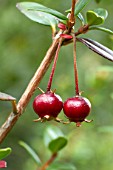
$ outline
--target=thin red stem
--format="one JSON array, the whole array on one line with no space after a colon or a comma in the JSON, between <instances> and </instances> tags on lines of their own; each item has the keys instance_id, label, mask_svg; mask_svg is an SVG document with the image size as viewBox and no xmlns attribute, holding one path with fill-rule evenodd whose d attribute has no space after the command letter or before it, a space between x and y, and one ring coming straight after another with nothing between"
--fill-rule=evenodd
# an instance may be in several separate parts
<instances>
[{"instance_id":1,"label":"thin red stem","mask_svg":"<svg viewBox=\"0 0 113 170\"><path fill-rule=\"evenodd\" d=\"M55 56L54 61L51 72L48 83L47 87L47 91L50 91L51 89L52 82L55 71L58 58L58 56L61 46L62 41L59 41L59 42L56 52Z\"/></svg>"},{"instance_id":2,"label":"thin red stem","mask_svg":"<svg viewBox=\"0 0 113 170\"><path fill-rule=\"evenodd\" d=\"M57 156L57 153L53 153L49 160L42 166L40 170L46 170L49 165L54 161Z\"/></svg>"},{"instance_id":3,"label":"thin red stem","mask_svg":"<svg viewBox=\"0 0 113 170\"><path fill-rule=\"evenodd\" d=\"M77 62L76 53L76 38L74 34L73 35L73 48L74 62L74 67L75 81L75 89L76 95L79 95L79 89L78 76Z\"/></svg>"}]
</instances>

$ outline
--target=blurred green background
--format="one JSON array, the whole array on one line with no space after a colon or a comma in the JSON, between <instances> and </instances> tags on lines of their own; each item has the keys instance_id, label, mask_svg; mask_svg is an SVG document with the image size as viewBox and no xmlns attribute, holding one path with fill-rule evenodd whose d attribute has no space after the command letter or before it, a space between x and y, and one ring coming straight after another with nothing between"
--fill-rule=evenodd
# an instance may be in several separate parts
<instances>
[{"instance_id":1,"label":"blurred green background","mask_svg":"<svg viewBox=\"0 0 113 170\"><path fill-rule=\"evenodd\" d=\"M20 118L10 133L1 145L1 148L9 146L13 151L11 155L6 159L8 163L8 170L35 170L37 166L23 148L19 147L18 141L22 140L32 146L39 155L42 161L45 162L51 154L44 145L43 138L44 131L49 124L60 127L60 128L69 140L68 144L60 153L56 161L63 165L67 162L71 163L75 166L77 170L96 170L94 169L103 170L113 170L113 63L104 59L91 51L82 44L78 42L77 47L77 55L79 74L80 91L84 91L83 95L89 98L92 104L92 110L89 119L95 120L89 124L83 123L81 128L76 128L74 123L68 125L64 125L53 122L41 123L34 123L32 120L38 118L37 117L32 108L32 102L35 96L40 93L37 89L24 113ZM18 101L25 89L28 83L38 67L52 41L51 38L51 30L50 28L31 21L19 12L16 8L16 3L23 1L15 0L0 0L0 75L0 91L11 95L17 98ZM65 100L69 97L74 96L74 84L73 61L72 45L62 47L59 58L52 87L57 89L57 93ZM112 0L107 1L103 0L97 5L94 0L92 0L90 4L82 11L85 16L85 11L89 9L93 9L98 7L107 8L109 15L104 26L113 30L112 18L113 14L112 8L113 4ZM88 37L93 39L112 49L113 49L113 36L109 35L109 34L97 31L92 31L82 37ZM71 0L59 0L55 1L51 0L35 0L32 2L37 2L64 13L65 10L70 8ZM11 110L11 106L10 102L2 102L0 104L0 125L4 122ZM45 91L51 68L47 72L40 84L40 87ZM66 119L61 112L60 117Z\"/></svg>"}]
</instances>

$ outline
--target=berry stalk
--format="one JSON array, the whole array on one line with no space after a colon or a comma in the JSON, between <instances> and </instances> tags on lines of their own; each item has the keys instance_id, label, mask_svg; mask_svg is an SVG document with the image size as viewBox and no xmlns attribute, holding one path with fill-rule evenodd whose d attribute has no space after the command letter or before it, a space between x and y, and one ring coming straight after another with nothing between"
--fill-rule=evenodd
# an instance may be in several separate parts
<instances>
[{"instance_id":1,"label":"berry stalk","mask_svg":"<svg viewBox=\"0 0 113 170\"><path fill-rule=\"evenodd\" d=\"M48 166L49 168L49 164L50 166L56 158L57 157L57 153L53 153L48 161L42 166L40 170L46 170Z\"/></svg>"},{"instance_id":2,"label":"berry stalk","mask_svg":"<svg viewBox=\"0 0 113 170\"><path fill-rule=\"evenodd\" d=\"M47 87L47 91L50 91L52 83L53 78L55 71L58 58L58 56L61 46L62 42L62 38L59 42L56 52L55 56L54 61L51 72L48 83Z\"/></svg>"},{"instance_id":3,"label":"berry stalk","mask_svg":"<svg viewBox=\"0 0 113 170\"><path fill-rule=\"evenodd\" d=\"M76 95L79 95L79 89L78 76L78 71L77 64L76 51L76 38L74 34L73 35L73 50L74 64L74 68L75 82L75 91Z\"/></svg>"}]
</instances>

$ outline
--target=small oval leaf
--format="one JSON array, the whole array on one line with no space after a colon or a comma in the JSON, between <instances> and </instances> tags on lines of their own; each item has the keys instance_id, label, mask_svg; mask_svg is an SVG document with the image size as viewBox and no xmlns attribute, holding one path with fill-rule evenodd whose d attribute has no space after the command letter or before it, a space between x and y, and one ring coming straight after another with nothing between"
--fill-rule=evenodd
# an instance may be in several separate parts
<instances>
[{"instance_id":1,"label":"small oval leaf","mask_svg":"<svg viewBox=\"0 0 113 170\"><path fill-rule=\"evenodd\" d=\"M113 61L113 51L101 44L93 40L85 38L78 38L76 39L84 44L90 49L96 53L111 61Z\"/></svg>"},{"instance_id":2,"label":"small oval leaf","mask_svg":"<svg viewBox=\"0 0 113 170\"><path fill-rule=\"evenodd\" d=\"M38 165L42 164L41 163L41 160L40 159L36 153L29 145L22 141L19 142L19 143L31 156Z\"/></svg>"},{"instance_id":3,"label":"small oval leaf","mask_svg":"<svg viewBox=\"0 0 113 170\"><path fill-rule=\"evenodd\" d=\"M17 99L13 97L12 96L5 93L0 92L0 100L7 101L15 101Z\"/></svg>"},{"instance_id":4,"label":"small oval leaf","mask_svg":"<svg viewBox=\"0 0 113 170\"><path fill-rule=\"evenodd\" d=\"M62 149L65 145L66 147L67 141L67 140L64 136L60 129L54 126L50 126L45 130L44 139L45 145L49 148L52 153L55 153Z\"/></svg>"},{"instance_id":5,"label":"small oval leaf","mask_svg":"<svg viewBox=\"0 0 113 170\"><path fill-rule=\"evenodd\" d=\"M89 25L98 25L103 24L108 15L108 14L107 10L106 10L102 8L97 8L99 9L91 10L87 11L86 15L87 17L87 21Z\"/></svg>"},{"instance_id":6,"label":"small oval leaf","mask_svg":"<svg viewBox=\"0 0 113 170\"><path fill-rule=\"evenodd\" d=\"M1 160L6 157L11 153L12 149L8 147L9 148L0 149L0 160Z\"/></svg>"},{"instance_id":7,"label":"small oval leaf","mask_svg":"<svg viewBox=\"0 0 113 170\"><path fill-rule=\"evenodd\" d=\"M33 21L37 22L44 25L48 25L52 27L54 29L55 29L55 25L56 26L58 22L54 16L50 14L40 11L36 11L30 10L27 9L26 6L25 7L23 3L18 3L17 6L18 9L26 16Z\"/></svg>"},{"instance_id":8,"label":"small oval leaf","mask_svg":"<svg viewBox=\"0 0 113 170\"><path fill-rule=\"evenodd\" d=\"M66 23L67 17L61 13L59 12L46 7L40 4L31 2L20 2L22 3L17 3L16 7L26 16L30 19L34 21L44 25L48 25L52 27L53 31L55 32L56 29L55 28L59 21L63 23Z\"/></svg>"},{"instance_id":9,"label":"small oval leaf","mask_svg":"<svg viewBox=\"0 0 113 170\"><path fill-rule=\"evenodd\" d=\"M48 147L49 149L52 153L56 153L65 147L67 143L67 139L64 137L58 137L57 139L53 140L50 142Z\"/></svg>"},{"instance_id":10,"label":"small oval leaf","mask_svg":"<svg viewBox=\"0 0 113 170\"><path fill-rule=\"evenodd\" d=\"M58 18L63 20L67 20L68 18L63 14L57 11L42 5L38 3L32 2L21 2L20 4L19 2L19 6L21 3L22 6L28 10L39 11L45 12L50 14Z\"/></svg>"},{"instance_id":11,"label":"small oval leaf","mask_svg":"<svg viewBox=\"0 0 113 170\"><path fill-rule=\"evenodd\" d=\"M113 31L109 29L102 27L95 26L91 26L90 25L89 30L97 30L105 32L113 35Z\"/></svg>"}]
</instances>

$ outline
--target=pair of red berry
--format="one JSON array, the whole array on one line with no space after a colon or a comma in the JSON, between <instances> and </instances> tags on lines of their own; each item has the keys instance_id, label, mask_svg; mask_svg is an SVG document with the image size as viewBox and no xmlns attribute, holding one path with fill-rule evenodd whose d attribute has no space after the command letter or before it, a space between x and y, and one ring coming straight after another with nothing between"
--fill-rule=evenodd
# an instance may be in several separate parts
<instances>
[{"instance_id":1,"label":"pair of red berry","mask_svg":"<svg viewBox=\"0 0 113 170\"><path fill-rule=\"evenodd\" d=\"M89 115L91 107L91 105L90 101L86 98L81 96L77 96L70 98L68 98L63 104L61 97L53 92L49 91L48 92L38 95L34 100L33 104L33 108L36 113L37 113L40 118L41 119L43 120L44 118L49 120L52 119L56 119L58 115L62 109L62 107L65 115L66 115L70 122L76 122L76 125L79 126L80 126L81 122L86 121L88 120L84 119Z\"/></svg>"},{"instance_id":2,"label":"pair of red berry","mask_svg":"<svg viewBox=\"0 0 113 170\"><path fill-rule=\"evenodd\" d=\"M59 22L58 26L62 31L61 35L60 36L58 46L56 52L52 69L48 83L46 93L41 94L37 96L34 100L33 105L34 111L39 115L39 119L37 120L41 120L43 121L44 119L49 120L54 119L58 122L58 118L57 117L61 110L63 109L65 115L66 115L70 122L76 122L77 126L80 126L81 122L85 121L90 122L85 119L88 115L89 115L91 107L91 104L89 100L79 95L78 76L77 64L76 59L76 38L74 34L72 35L74 36L70 35L64 34L67 27L64 24L60 23ZM74 46L73 50L74 58L74 69L75 79L76 93L75 97L69 98L63 103L61 97L50 90L51 88L53 78L58 58L59 51L61 47L63 39L63 38L68 39L72 39L73 37L73 42Z\"/></svg>"}]
</instances>

